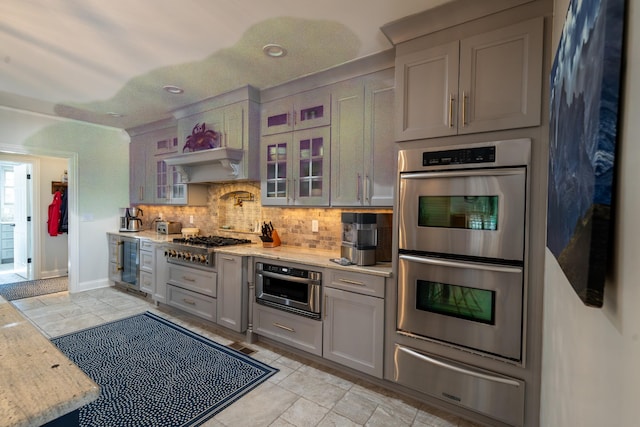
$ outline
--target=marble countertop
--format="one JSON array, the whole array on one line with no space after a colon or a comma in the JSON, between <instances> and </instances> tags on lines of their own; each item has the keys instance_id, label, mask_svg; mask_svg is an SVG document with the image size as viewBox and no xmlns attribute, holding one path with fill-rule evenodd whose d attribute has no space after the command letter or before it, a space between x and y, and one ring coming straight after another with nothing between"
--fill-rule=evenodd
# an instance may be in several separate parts
<instances>
[{"instance_id":1,"label":"marble countertop","mask_svg":"<svg viewBox=\"0 0 640 427\"><path fill-rule=\"evenodd\" d=\"M97 399L100 394L100 387L61 352L34 326L16 309L0 296L0 366L2 370L0 377L0 411L3 426L39 426L75 410Z\"/></svg>"},{"instance_id":2,"label":"marble countertop","mask_svg":"<svg viewBox=\"0 0 640 427\"><path fill-rule=\"evenodd\" d=\"M339 248L335 251L328 251L324 250L303 248L291 246L280 246L273 248L264 248L261 243L248 244L228 246L216 248L216 252L232 254L233 255L259 257L314 266L324 268L331 268L349 271L378 275L386 277L391 277L392 273L392 267L391 262L381 263L369 266L359 266L353 265L343 266L331 261L331 259L340 258L340 253ZM140 232L114 232L110 234L116 234L150 240L157 243L171 242L176 237L180 237L182 234L169 234L171 235L160 234L154 231L144 231Z\"/></svg>"},{"instance_id":3,"label":"marble countertop","mask_svg":"<svg viewBox=\"0 0 640 427\"><path fill-rule=\"evenodd\" d=\"M330 260L341 257L339 251L328 251L288 246L280 246L273 248L265 248L260 244L250 244L248 245L241 245L227 246L216 249L216 252L245 256L250 256L303 264L325 268L330 268L390 277L392 273L392 266L390 262L386 263L379 263L369 266L361 266L351 265L343 266Z\"/></svg>"}]
</instances>

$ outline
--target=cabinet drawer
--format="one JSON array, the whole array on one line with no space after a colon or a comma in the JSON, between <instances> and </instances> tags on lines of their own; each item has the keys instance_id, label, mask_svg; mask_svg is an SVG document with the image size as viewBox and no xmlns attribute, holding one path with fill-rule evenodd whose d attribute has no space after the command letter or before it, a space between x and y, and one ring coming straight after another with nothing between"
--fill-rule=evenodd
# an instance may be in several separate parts
<instances>
[{"instance_id":1,"label":"cabinet drawer","mask_svg":"<svg viewBox=\"0 0 640 427\"><path fill-rule=\"evenodd\" d=\"M168 284L178 286L185 289L215 298L216 296L216 285L217 273L206 271L174 265L169 266Z\"/></svg>"},{"instance_id":2,"label":"cabinet drawer","mask_svg":"<svg viewBox=\"0 0 640 427\"><path fill-rule=\"evenodd\" d=\"M153 293L154 289L154 278L152 273L145 271L140 271L139 277L140 279L140 288L143 292L152 293Z\"/></svg>"},{"instance_id":3,"label":"cabinet drawer","mask_svg":"<svg viewBox=\"0 0 640 427\"><path fill-rule=\"evenodd\" d=\"M216 299L211 297L206 296L184 289L170 285L167 285L167 304L175 307L210 321L216 322Z\"/></svg>"},{"instance_id":4,"label":"cabinet drawer","mask_svg":"<svg viewBox=\"0 0 640 427\"><path fill-rule=\"evenodd\" d=\"M153 272L154 266L154 252L140 251L140 270L143 271Z\"/></svg>"},{"instance_id":5,"label":"cabinet drawer","mask_svg":"<svg viewBox=\"0 0 640 427\"><path fill-rule=\"evenodd\" d=\"M150 240L145 239L141 239L140 242L140 251L152 251L154 248L154 243Z\"/></svg>"},{"instance_id":6,"label":"cabinet drawer","mask_svg":"<svg viewBox=\"0 0 640 427\"><path fill-rule=\"evenodd\" d=\"M322 356L322 322L268 307L262 306L258 304L254 304L254 329L256 333L277 341L319 356Z\"/></svg>"},{"instance_id":7,"label":"cabinet drawer","mask_svg":"<svg viewBox=\"0 0 640 427\"><path fill-rule=\"evenodd\" d=\"M384 298L385 290L385 277L373 275L363 273L329 269L327 272L327 276L324 282L324 286L377 297Z\"/></svg>"}]
</instances>

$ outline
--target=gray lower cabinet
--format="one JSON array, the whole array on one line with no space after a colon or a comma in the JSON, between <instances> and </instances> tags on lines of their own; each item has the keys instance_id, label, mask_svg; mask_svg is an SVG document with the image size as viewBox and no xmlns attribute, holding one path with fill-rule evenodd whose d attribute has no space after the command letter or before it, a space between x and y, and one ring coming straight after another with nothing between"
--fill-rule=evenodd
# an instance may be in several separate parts
<instances>
[{"instance_id":1,"label":"gray lower cabinet","mask_svg":"<svg viewBox=\"0 0 640 427\"><path fill-rule=\"evenodd\" d=\"M175 307L210 321L216 322L216 314L217 276L216 272L169 264L168 269L167 292L167 304Z\"/></svg>"},{"instance_id":2,"label":"gray lower cabinet","mask_svg":"<svg viewBox=\"0 0 640 427\"><path fill-rule=\"evenodd\" d=\"M253 304L253 320L254 332L260 335L310 353L318 356L322 356L322 331L323 325L321 321L308 318L280 310L264 306L257 304Z\"/></svg>"},{"instance_id":3,"label":"gray lower cabinet","mask_svg":"<svg viewBox=\"0 0 640 427\"><path fill-rule=\"evenodd\" d=\"M109 260L109 280L113 282L119 281L121 276L121 266L119 260L119 250L120 241L118 235L114 234L108 234Z\"/></svg>"},{"instance_id":4,"label":"gray lower cabinet","mask_svg":"<svg viewBox=\"0 0 640 427\"><path fill-rule=\"evenodd\" d=\"M155 269L155 245L151 240L145 239L141 239L139 249L140 260L139 269L140 290L153 295L155 288L155 277L154 273Z\"/></svg>"},{"instance_id":5,"label":"gray lower cabinet","mask_svg":"<svg viewBox=\"0 0 640 427\"><path fill-rule=\"evenodd\" d=\"M326 270L324 285L323 357L327 359L379 378L383 378L384 330L384 298L385 278L380 276L337 270Z\"/></svg>"},{"instance_id":6,"label":"gray lower cabinet","mask_svg":"<svg viewBox=\"0 0 640 427\"><path fill-rule=\"evenodd\" d=\"M216 323L237 332L243 332L247 329L248 315L248 292L247 269L247 257L218 253L216 256L216 263L218 274L217 305L217 313Z\"/></svg>"},{"instance_id":7,"label":"gray lower cabinet","mask_svg":"<svg viewBox=\"0 0 640 427\"><path fill-rule=\"evenodd\" d=\"M155 282L153 294L153 300L159 303L166 303L167 289L167 283L169 275L167 259L164 254L165 249L164 245L156 244L155 251Z\"/></svg>"}]
</instances>

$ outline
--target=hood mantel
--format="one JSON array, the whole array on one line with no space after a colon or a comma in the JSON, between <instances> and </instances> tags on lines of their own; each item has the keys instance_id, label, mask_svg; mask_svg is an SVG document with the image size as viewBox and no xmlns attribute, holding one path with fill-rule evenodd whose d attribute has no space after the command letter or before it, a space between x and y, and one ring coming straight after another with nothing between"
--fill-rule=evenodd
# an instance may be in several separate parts
<instances>
[{"instance_id":1,"label":"hood mantel","mask_svg":"<svg viewBox=\"0 0 640 427\"><path fill-rule=\"evenodd\" d=\"M242 168L240 162L244 154L243 150L224 147L180 154L168 157L163 160L170 166L175 166L182 177L183 182L188 183L202 183L232 181L246 178L240 175Z\"/></svg>"}]
</instances>

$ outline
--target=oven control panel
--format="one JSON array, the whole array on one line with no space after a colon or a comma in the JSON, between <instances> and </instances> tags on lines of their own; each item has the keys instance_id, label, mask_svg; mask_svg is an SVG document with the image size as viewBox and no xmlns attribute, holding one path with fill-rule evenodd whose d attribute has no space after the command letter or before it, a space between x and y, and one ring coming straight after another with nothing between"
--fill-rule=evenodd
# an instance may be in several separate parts
<instances>
[{"instance_id":1,"label":"oven control panel","mask_svg":"<svg viewBox=\"0 0 640 427\"><path fill-rule=\"evenodd\" d=\"M496 146L487 146L485 147L478 147L439 151L423 152L423 166L457 165L462 164L487 163L494 163L496 159Z\"/></svg>"},{"instance_id":2,"label":"oven control panel","mask_svg":"<svg viewBox=\"0 0 640 427\"><path fill-rule=\"evenodd\" d=\"M301 269L285 266L262 263L257 263L257 269L262 272L267 272L293 277L304 279L308 279L316 281L321 280L321 273L319 272L312 271Z\"/></svg>"}]
</instances>

